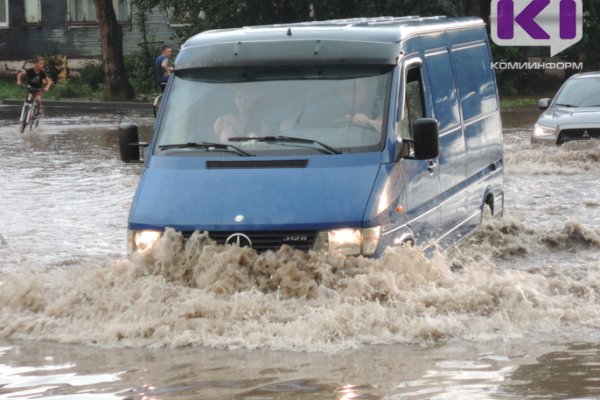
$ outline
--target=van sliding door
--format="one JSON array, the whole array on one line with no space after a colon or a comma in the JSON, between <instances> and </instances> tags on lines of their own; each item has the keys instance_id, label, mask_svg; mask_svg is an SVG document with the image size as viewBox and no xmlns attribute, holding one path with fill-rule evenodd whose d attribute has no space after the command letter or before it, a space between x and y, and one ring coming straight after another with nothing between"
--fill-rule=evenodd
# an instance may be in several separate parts
<instances>
[{"instance_id":1,"label":"van sliding door","mask_svg":"<svg viewBox=\"0 0 600 400\"><path fill-rule=\"evenodd\" d=\"M439 162L440 186L440 240L443 246L456 241L465 231L468 195L466 177L466 151L465 140L461 123L457 90L454 77L453 66L450 55L447 49L426 53L427 78L430 85L434 117L438 121L440 134L439 145L440 149Z\"/></svg>"}]
</instances>

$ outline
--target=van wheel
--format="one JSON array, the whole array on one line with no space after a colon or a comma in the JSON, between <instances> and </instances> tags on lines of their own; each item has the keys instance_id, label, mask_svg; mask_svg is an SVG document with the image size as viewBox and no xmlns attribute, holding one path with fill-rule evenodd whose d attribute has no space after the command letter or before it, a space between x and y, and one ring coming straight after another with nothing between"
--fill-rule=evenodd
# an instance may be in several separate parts
<instances>
[{"instance_id":1,"label":"van wheel","mask_svg":"<svg viewBox=\"0 0 600 400\"><path fill-rule=\"evenodd\" d=\"M485 202L482 208L482 211L480 219L480 224L484 224L489 223L493 220L493 214L492 207L489 203L489 200Z\"/></svg>"},{"instance_id":2,"label":"van wheel","mask_svg":"<svg viewBox=\"0 0 600 400\"><path fill-rule=\"evenodd\" d=\"M409 247L413 247L415 246L415 242L414 239L409 237L401 241L400 245L401 247L405 246Z\"/></svg>"}]
</instances>

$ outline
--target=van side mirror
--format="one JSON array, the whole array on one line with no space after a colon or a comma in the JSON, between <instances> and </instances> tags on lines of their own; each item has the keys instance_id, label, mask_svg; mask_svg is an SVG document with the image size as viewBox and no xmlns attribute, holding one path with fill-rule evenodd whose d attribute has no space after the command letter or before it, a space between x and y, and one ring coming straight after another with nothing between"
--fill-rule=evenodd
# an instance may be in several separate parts
<instances>
[{"instance_id":1,"label":"van side mirror","mask_svg":"<svg viewBox=\"0 0 600 400\"><path fill-rule=\"evenodd\" d=\"M549 107L550 101L552 99L546 98L541 98L543 99L539 99L537 103L537 107L543 110L547 109Z\"/></svg>"},{"instance_id":2,"label":"van side mirror","mask_svg":"<svg viewBox=\"0 0 600 400\"><path fill-rule=\"evenodd\" d=\"M122 123L119 125L118 136L120 157L122 161L135 163L143 161L140 158L140 147L144 147L149 144L144 142L139 142L138 128L135 124L127 123Z\"/></svg>"},{"instance_id":3,"label":"van side mirror","mask_svg":"<svg viewBox=\"0 0 600 400\"><path fill-rule=\"evenodd\" d=\"M439 139L438 120L431 118L418 118L413 125L414 149L415 159L422 160L432 159L438 157L439 153Z\"/></svg>"}]
</instances>

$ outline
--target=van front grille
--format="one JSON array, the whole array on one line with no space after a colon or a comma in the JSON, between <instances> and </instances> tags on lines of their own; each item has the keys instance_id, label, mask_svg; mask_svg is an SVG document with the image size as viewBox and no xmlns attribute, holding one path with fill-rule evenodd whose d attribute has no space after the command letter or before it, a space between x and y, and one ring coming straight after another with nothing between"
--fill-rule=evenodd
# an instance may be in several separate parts
<instances>
[{"instance_id":1,"label":"van front grille","mask_svg":"<svg viewBox=\"0 0 600 400\"><path fill-rule=\"evenodd\" d=\"M593 138L600 139L600 128L579 128L575 129L565 129L561 130L559 136L557 140L557 144L561 144L573 140L587 140Z\"/></svg>"},{"instance_id":2,"label":"van front grille","mask_svg":"<svg viewBox=\"0 0 600 400\"><path fill-rule=\"evenodd\" d=\"M275 251L285 244L299 250L307 251L313 248L317 235L317 231L301 231L208 231L209 237L217 243L223 245L227 243L232 244L238 244L241 246L248 246L248 240L251 244L249 246L253 248L258 252L263 252L269 250ZM193 232L182 232L185 238L189 238Z\"/></svg>"}]
</instances>

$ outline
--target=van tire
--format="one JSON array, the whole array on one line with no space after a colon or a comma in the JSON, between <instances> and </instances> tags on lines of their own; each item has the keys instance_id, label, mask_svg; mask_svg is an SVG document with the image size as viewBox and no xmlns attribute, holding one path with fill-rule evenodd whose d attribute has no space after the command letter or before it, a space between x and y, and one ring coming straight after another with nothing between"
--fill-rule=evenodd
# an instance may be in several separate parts
<instances>
[{"instance_id":1,"label":"van tire","mask_svg":"<svg viewBox=\"0 0 600 400\"><path fill-rule=\"evenodd\" d=\"M493 199L491 195L489 195L485 200L482 206L482 210L480 220L480 224L486 223L491 221L493 218L494 213L493 210Z\"/></svg>"}]
</instances>

